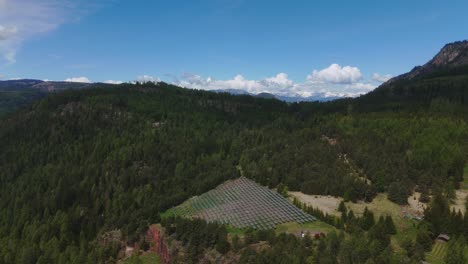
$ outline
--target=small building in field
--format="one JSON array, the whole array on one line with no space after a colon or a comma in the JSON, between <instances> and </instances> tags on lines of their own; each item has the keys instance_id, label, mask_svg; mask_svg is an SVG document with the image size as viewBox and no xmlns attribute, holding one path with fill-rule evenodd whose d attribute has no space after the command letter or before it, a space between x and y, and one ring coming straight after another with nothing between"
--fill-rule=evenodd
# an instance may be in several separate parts
<instances>
[{"instance_id":1,"label":"small building in field","mask_svg":"<svg viewBox=\"0 0 468 264\"><path fill-rule=\"evenodd\" d=\"M311 238L316 239L320 239L326 237L326 234L322 232L312 231L307 231L303 230L294 234L299 238L305 238L306 235L309 235Z\"/></svg>"},{"instance_id":2,"label":"small building in field","mask_svg":"<svg viewBox=\"0 0 468 264\"><path fill-rule=\"evenodd\" d=\"M447 234L440 234L436 239L438 241L443 242L447 242L451 239L450 238Z\"/></svg>"}]
</instances>

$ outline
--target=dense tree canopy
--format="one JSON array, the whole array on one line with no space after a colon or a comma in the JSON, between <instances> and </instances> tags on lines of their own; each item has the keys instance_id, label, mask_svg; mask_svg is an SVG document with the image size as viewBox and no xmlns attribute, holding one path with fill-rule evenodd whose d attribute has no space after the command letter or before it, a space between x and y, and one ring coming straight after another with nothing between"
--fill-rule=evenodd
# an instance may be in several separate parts
<instances>
[{"instance_id":1,"label":"dense tree canopy","mask_svg":"<svg viewBox=\"0 0 468 264\"><path fill-rule=\"evenodd\" d=\"M313 194L330 194L343 196L349 200L371 200L378 191L387 191L396 186L395 200L402 202L415 186L427 193L443 189L449 178L457 185L463 175L463 167L467 157L467 119L438 106L425 112L392 111L370 106L363 113L364 106L348 107L356 101L343 100L326 104L314 103L288 104L275 100L183 89L159 82L159 84L130 84L54 94L0 120L0 246L0 263L96 263L115 257L115 246L98 246L97 242L103 233L116 229L122 230L126 241L133 241L151 223L158 222L160 213L192 196L205 192L226 180L237 177L242 173L264 185L275 187L281 184L292 190ZM368 249L363 249L363 256L381 257L387 245L379 244L370 239ZM351 255L345 250L352 242L343 244L339 252L343 262L362 257ZM297 247L297 258L284 260L294 263L308 257ZM288 237L281 237L277 245L281 247ZM266 260L276 257L277 251L272 251Z\"/></svg>"}]
</instances>

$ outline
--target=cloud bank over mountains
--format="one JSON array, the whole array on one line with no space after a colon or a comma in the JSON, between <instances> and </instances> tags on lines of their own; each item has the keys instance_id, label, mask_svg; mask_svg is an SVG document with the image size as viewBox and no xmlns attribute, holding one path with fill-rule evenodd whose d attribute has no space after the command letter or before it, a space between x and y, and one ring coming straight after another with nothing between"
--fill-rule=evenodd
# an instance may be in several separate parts
<instances>
[{"instance_id":1,"label":"cloud bank over mountains","mask_svg":"<svg viewBox=\"0 0 468 264\"><path fill-rule=\"evenodd\" d=\"M86 77L71 77L73 78L68 78L63 81L67 82L71 82L84 83L91 83L92 81Z\"/></svg>"},{"instance_id":2,"label":"cloud bank over mountains","mask_svg":"<svg viewBox=\"0 0 468 264\"><path fill-rule=\"evenodd\" d=\"M388 79L392 76L375 73L371 78L365 79L359 68L350 66L341 66L337 64L331 64L330 66L321 70L314 70L307 76L303 82L296 82L290 79L286 73L278 73L277 75L259 80L253 80L247 79L242 75L236 75L232 79L222 80L218 80L212 77L203 77L199 75L184 73L179 78L175 78L172 83L183 87L207 90L219 90L234 89L243 90L253 94L256 94L264 92L282 96L287 96L308 97L318 95L329 97L354 97L369 92Z\"/></svg>"},{"instance_id":3,"label":"cloud bank over mountains","mask_svg":"<svg viewBox=\"0 0 468 264\"><path fill-rule=\"evenodd\" d=\"M295 97L302 97L304 98L313 96L332 97L355 97L367 93L377 87L377 86L391 78L391 75L382 75L375 72L370 78L366 79L357 67L347 66L341 66L337 64L331 64L330 66L321 70L314 70L307 76L303 82L296 82L290 79L286 73L279 73L273 76L258 80L248 79L239 74L230 79L224 80L219 80L212 77L205 77L195 74L184 73L166 82L183 87L195 89L208 90L227 90L231 89L242 90L252 94L269 93L280 96ZM147 75L142 75L137 77L135 81L142 82L161 82L160 78ZM64 80L70 82L92 82L86 77L73 77ZM121 81L108 80L103 83L117 84L124 83Z\"/></svg>"}]
</instances>

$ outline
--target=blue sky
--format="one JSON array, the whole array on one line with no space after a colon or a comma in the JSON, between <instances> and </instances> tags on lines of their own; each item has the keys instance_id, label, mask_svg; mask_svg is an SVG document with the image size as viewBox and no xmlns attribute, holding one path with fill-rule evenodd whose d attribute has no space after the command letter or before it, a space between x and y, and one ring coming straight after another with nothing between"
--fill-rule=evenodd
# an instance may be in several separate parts
<instances>
[{"instance_id":1,"label":"blue sky","mask_svg":"<svg viewBox=\"0 0 468 264\"><path fill-rule=\"evenodd\" d=\"M80 81L103 81L162 80L193 88L214 89L238 88L256 93L265 91L279 94L308 96L318 93L333 95L355 95L369 91L388 78L410 70L413 66L425 63L446 43L468 38L467 1L277 1L243 0L155 1L105 0L101 1L81 0L0 0L0 75L2 79L23 78Z\"/></svg>"}]
</instances>

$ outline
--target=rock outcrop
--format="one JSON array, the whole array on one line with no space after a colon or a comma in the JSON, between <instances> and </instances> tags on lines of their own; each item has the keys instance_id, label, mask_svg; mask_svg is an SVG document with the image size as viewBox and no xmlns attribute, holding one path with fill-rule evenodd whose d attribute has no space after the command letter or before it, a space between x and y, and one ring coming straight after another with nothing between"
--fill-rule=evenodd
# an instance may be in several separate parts
<instances>
[{"instance_id":1,"label":"rock outcrop","mask_svg":"<svg viewBox=\"0 0 468 264\"><path fill-rule=\"evenodd\" d=\"M148 229L147 236L148 242L150 243L151 247L150 246L150 251L152 251L156 253L160 258L161 262L166 264L171 263L172 258L170 252L169 247L166 242L163 229L159 226L157 225L153 225Z\"/></svg>"},{"instance_id":2,"label":"rock outcrop","mask_svg":"<svg viewBox=\"0 0 468 264\"><path fill-rule=\"evenodd\" d=\"M443 69L453 68L461 66L468 66L468 40L467 40L450 43L445 45L435 57L428 62L422 66L418 66L414 68L409 72L391 79L382 85L383 86L393 83L400 80L410 80L418 78L423 77L436 71Z\"/></svg>"}]
</instances>

